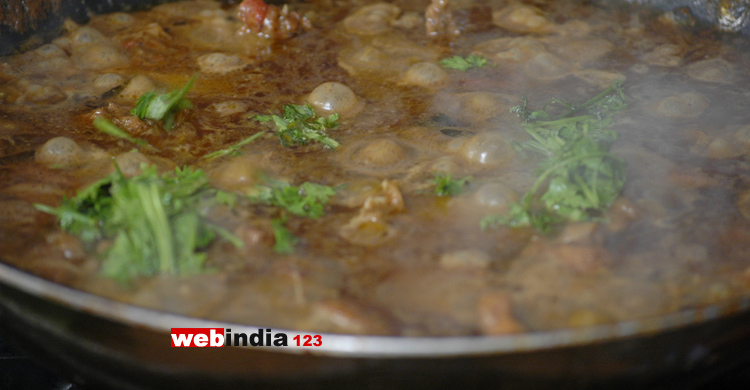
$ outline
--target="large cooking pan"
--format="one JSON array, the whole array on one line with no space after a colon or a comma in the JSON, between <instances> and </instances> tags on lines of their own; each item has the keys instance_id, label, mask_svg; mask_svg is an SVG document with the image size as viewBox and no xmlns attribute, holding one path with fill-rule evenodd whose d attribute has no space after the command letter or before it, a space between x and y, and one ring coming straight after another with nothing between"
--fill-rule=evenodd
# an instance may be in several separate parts
<instances>
[{"instance_id":1,"label":"large cooking pan","mask_svg":"<svg viewBox=\"0 0 750 390\"><path fill-rule=\"evenodd\" d=\"M202 388L221 389L280 387L396 388L462 387L515 388L531 385L535 388L603 386L610 388L636 388L664 383L692 383L694 377L750 363L750 317L748 297L714 306L684 310L664 316L609 325L491 337L459 337L431 338L322 335L323 345L317 348L271 347L177 348L170 347L170 328L222 327L249 334L257 328L187 317L135 307L65 287L0 263L0 327L14 344L73 376L80 381L124 389ZM290 339L298 333L289 330Z\"/></svg>"},{"instance_id":2,"label":"large cooking pan","mask_svg":"<svg viewBox=\"0 0 750 390\"><path fill-rule=\"evenodd\" d=\"M13 343L82 381L124 389L143 388L202 388L325 387L356 388L473 387L512 388L531 385L535 388L602 386L609 388L639 388L645 385L669 383L674 380L691 380L693 376L750 362L750 296L707 307L687 309L664 316L607 325L491 337L460 337L428 338L322 335L323 346L307 349L291 347L170 348L170 328L222 327L249 334L258 330L251 327L192 318L136 307L78 291L0 264L0 328ZM81 9L65 5L81 1L58 1L57 17L79 15ZM27 37L25 32L7 37ZM288 330L290 338L297 333ZM109 2L85 1L92 4Z\"/></svg>"}]
</instances>

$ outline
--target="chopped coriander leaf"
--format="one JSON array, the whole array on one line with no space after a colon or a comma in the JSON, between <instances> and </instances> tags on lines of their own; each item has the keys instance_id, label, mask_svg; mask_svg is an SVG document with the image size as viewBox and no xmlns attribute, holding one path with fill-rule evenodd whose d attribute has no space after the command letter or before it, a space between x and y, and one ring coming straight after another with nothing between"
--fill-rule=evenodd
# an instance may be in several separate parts
<instances>
[{"instance_id":1,"label":"chopped coriander leaf","mask_svg":"<svg viewBox=\"0 0 750 390\"><path fill-rule=\"evenodd\" d=\"M337 192L333 187L307 182L299 186L292 186L284 182L275 182L268 186L256 186L258 194L250 198L252 201L266 204L282 208L291 213L298 216L316 219L324 214L324 206L333 195Z\"/></svg>"},{"instance_id":2,"label":"chopped coriander leaf","mask_svg":"<svg viewBox=\"0 0 750 390\"><path fill-rule=\"evenodd\" d=\"M103 237L100 221L108 219L112 213L112 198L107 196L112 183L112 175L95 182L79 192L75 197L63 200L62 205L56 208L41 204L35 204L34 207L39 210L56 216L60 224L61 228L77 236L84 242L92 242Z\"/></svg>"},{"instance_id":3,"label":"chopped coriander leaf","mask_svg":"<svg viewBox=\"0 0 750 390\"><path fill-rule=\"evenodd\" d=\"M440 61L439 62L441 66L447 69L452 69L462 71L466 71L472 68L482 68L488 63L488 59L484 57L475 54L471 54L466 57L457 56L446 58Z\"/></svg>"},{"instance_id":4,"label":"chopped coriander leaf","mask_svg":"<svg viewBox=\"0 0 750 390\"><path fill-rule=\"evenodd\" d=\"M102 117L97 117L93 120L93 124L96 129L104 133L115 137L120 138L137 145L149 145L146 141L139 139L133 137L125 131L107 119Z\"/></svg>"},{"instance_id":5,"label":"chopped coriander leaf","mask_svg":"<svg viewBox=\"0 0 750 390\"><path fill-rule=\"evenodd\" d=\"M259 132L227 148L216 151L203 156L202 159L211 159L226 156L224 155L237 156L241 155L241 147L247 144L252 142L262 136L265 132Z\"/></svg>"},{"instance_id":6,"label":"chopped coriander leaf","mask_svg":"<svg viewBox=\"0 0 750 390\"><path fill-rule=\"evenodd\" d=\"M258 193L249 199L253 202L262 203L280 208L287 212L298 216L316 219L323 215L325 203L337 192L333 187L307 182L299 186L292 186L285 182L268 179L268 185L256 185ZM272 220L272 226L276 242L274 246L274 251L281 254L289 254L294 252L294 247L299 240L285 227L286 217Z\"/></svg>"},{"instance_id":7,"label":"chopped coriander leaf","mask_svg":"<svg viewBox=\"0 0 750 390\"><path fill-rule=\"evenodd\" d=\"M210 190L206 175L201 171L186 167L161 175L156 172L156 168L143 165L141 174L127 179L119 169L115 172L82 190L73 198L65 199L60 207L55 208L37 204L35 208L57 216L62 228L78 236L85 242L91 242L101 239L111 240L112 244L103 254L102 273L106 276L124 282L138 276L149 276L161 273L176 274L201 273L206 256L202 251L219 235L239 247L243 243L222 228L206 223L198 212L198 203L202 194Z\"/></svg>"},{"instance_id":8,"label":"chopped coriander leaf","mask_svg":"<svg viewBox=\"0 0 750 390\"><path fill-rule=\"evenodd\" d=\"M559 99L551 99L539 110L529 111L525 97L523 105L510 109L523 120L523 128L533 138L513 145L518 152L532 151L545 157L539 167L539 176L527 193L517 202L512 204L508 214L488 216L481 223L482 230L502 225L511 226L532 226L541 232L550 232L556 222L597 220L609 205L620 195L625 183L625 162L609 152L611 144L617 139L617 134L609 128L614 122L614 115L628 107L621 83L617 82L581 105L571 104ZM564 113L557 115L549 110L553 104L564 106ZM538 191L546 185L546 190L538 197Z\"/></svg>"},{"instance_id":9,"label":"chopped coriander leaf","mask_svg":"<svg viewBox=\"0 0 750 390\"><path fill-rule=\"evenodd\" d=\"M274 252L281 254L289 254L294 253L294 248L299 241L299 239L290 232L285 225L287 220L281 219L273 219L271 223L275 239L275 243L273 248Z\"/></svg>"},{"instance_id":10,"label":"chopped coriander leaf","mask_svg":"<svg viewBox=\"0 0 750 390\"><path fill-rule=\"evenodd\" d=\"M158 94L153 91L146 92L138 99L135 106L130 113L141 119L145 119L162 120L165 129L170 130L173 128L175 115L180 110L192 108L192 103L185 97L187 93L192 87L198 75L194 75L184 87L165 94Z\"/></svg>"},{"instance_id":11,"label":"chopped coriander leaf","mask_svg":"<svg viewBox=\"0 0 750 390\"><path fill-rule=\"evenodd\" d=\"M237 199L237 195L233 193L219 190L217 190L215 195L215 199L217 203L226 205L233 208L236 203Z\"/></svg>"},{"instance_id":12,"label":"chopped coriander leaf","mask_svg":"<svg viewBox=\"0 0 750 390\"><path fill-rule=\"evenodd\" d=\"M335 113L326 117L318 117L309 103L303 105L297 105L291 104L283 106L282 116L272 115L259 115L255 116L255 120L262 122L268 122L273 121L276 127L276 132L283 146L288 147L295 145L305 145L312 140L322 143L332 149L336 149L339 145L339 143L327 135L326 131L338 127L339 114Z\"/></svg>"},{"instance_id":13,"label":"chopped coriander leaf","mask_svg":"<svg viewBox=\"0 0 750 390\"><path fill-rule=\"evenodd\" d=\"M542 233L550 233L556 224L563 222L560 217L546 209L540 208L535 209L527 204L531 199L522 199L518 202L512 203L508 212L506 215L490 215L484 218L480 222L480 226L482 230L494 229L503 226L515 227L532 226Z\"/></svg>"},{"instance_id":14,"label":"chopped coriander leaf","mask_svg":"<svg viewBox=\"0 0 750 390\"><path fill-rule=\"evenodd\" d=\"M467 182L473 179L471 176L465 177L461 179L455 180L452 179L450 174L444 174L440 173L442 174L437 174L433 181L435 185L435 194L438 196L454 196L458 195L462 193Z\"/></svg>"}]
</instances>

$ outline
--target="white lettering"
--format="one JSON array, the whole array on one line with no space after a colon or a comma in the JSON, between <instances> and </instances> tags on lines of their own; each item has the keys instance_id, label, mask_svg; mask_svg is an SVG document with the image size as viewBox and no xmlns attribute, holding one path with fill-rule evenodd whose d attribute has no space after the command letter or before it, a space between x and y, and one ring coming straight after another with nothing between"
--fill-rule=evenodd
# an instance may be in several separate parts
<instances>
[{"instance_id":1,"label":"white lettering","mask_svg":"<svg viewBox=\"0 0 750 390\"><path fill-rule=\"evenodd\" d=\"M193 338L193 334L171 334L172 340L175 346L178 347L185 347L190 346L192 338Z\"/></svg>"},{"instance_id":2,"label":"white lettering","mask_svg":"<svg viewBox=\"0 0 750 390\"><path fill-rule=\"evenodd\" d=\"M211 328L210 331L210 346L213 347L220 347L224 346L224 334L222 333L216 332L215 329Z\"/></svg>"},{"instance_id":3,"label":"white lettering","mask_svg":"<svg viewBox=\"0 0 750 390\"><path fill-rule=\"evenodd\" d=\"M204 334L196 334L194 337L194 344L198 347L205 347L208 343L208 336Z\"/></svg>"}]
</instances>

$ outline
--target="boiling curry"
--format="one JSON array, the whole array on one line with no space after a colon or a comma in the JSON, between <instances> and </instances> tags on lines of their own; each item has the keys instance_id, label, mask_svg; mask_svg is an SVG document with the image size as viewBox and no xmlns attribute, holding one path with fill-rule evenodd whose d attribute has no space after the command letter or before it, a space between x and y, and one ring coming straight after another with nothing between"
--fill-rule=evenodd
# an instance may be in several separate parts
<instances>
[{"instance_id":1,"label":"boiling curry","mask_svg":"<svg viewBox=\"0 0 750 390\"><path fill-rule=\"evenodd\" d=\"M602 324L655 316L747 296L750 289L750 120L747 108L749 59L743 38L682 30L671 17L626 13L575 2L439 1L314 1L275 5L249 0L233 7L206 1L163 4L145 12L98 15L85 26L66 21L64 35L35 49L0 60L0 251L3 261L51 280L123 302L187 315L259 326L337 333L416 336L489 335Z\"/></svg>"}]
</instances>

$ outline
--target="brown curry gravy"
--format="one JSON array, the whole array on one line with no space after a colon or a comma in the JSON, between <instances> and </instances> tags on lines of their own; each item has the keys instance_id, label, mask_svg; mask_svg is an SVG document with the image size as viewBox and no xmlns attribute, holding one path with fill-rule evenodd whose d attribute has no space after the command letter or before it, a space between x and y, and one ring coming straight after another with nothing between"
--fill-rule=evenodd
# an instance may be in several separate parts
<instances>
[{"instance_id":1,"label":"brown curry gravy","mask_svg":"<svg viewBox=\"0 0 750 390\"><path fill-rule=\"evenodd\" d=\"M495 334L591 325L642 318L746 296L750 287L750 130L745 102L750 91L746 71L750 58L732 38L692 35L665 22L565 2L536 2L538 8L501 1L453 1L452 13L463 33L451 41L431 40L424 33L424 2L393 1L397 13L377 28L348 18L373 1L294 3L293 8L311 19L314 29L278 43L249 34L239 35L235 9L208 2L173 3L143 13L98 15L85 27L69 23L67 35L37 49L1 60L0 71L0 252L5 261L49 279L124 302L190 315L261 326L354 334L447 335ZM131 162L133 145L97 132L90 122L100 114L160 149L139 154L163 169L188 164L206 170L215 186L242 193L261 171L297 185L305 181L344 186L319 220L291 219L288 228L302 240L294 255L274 254L269 210L242 201L236 210L217 208L210 216L247 242L241 251L218 240L209 250L208 265L216 271L200 276L143 278L126 287L98 276L98 257L71 235L59 231L53 218L32 209L35 202L55 205L81 187L111 172L113 156ZM534 180L535 159L515 154L509 142L527 137L508 109L526 95L535 107L553 96L581 102L616 79L623 79L631 106L614 127L620 137L612 150L628 163L628 183L603 222L574 222L545 237L529 229L480 230L478 222L486 214L501 211ZM199 158L267 128L249 116L279 112L283 104L302 103L317 86L334 81L350 87L364 108L342 118L340 127L329 134L343 145L334 152L315 144L285 149L271 133L243 148L243 156L206 161ZM139 90L177 88L197 72L200 76L189 96L195 107L181 113L172 133L144 123L129 114ZM433 86L408 80L411 65L469 53L482 54L498 65L464 72L445 70L444 79ZM65 165L45 163L38 157L43 144L57 135L73 139L85 152L80 163ZM433 195L431 180L437 170L474 178L464 194L450 199ZM373 209L375 224L356 224L369 197L391 205ZM198 59L214 52L229 56L206 65Z\"/></svg>"}]
</instances>

